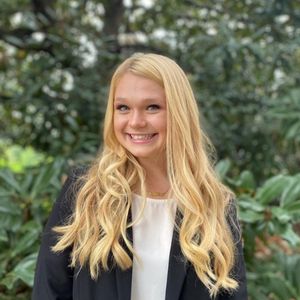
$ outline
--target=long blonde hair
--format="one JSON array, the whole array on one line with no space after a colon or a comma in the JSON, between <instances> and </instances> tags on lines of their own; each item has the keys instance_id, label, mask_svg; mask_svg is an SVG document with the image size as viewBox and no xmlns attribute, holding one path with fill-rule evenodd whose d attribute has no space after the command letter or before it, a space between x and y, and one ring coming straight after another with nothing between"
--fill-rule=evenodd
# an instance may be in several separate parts
<instances>
[{"instance_id":1,"label":"long blonde hair","mask_svg":"<svg viewBox=\"0 0 300 300\"><path fill-rule=\"evenodd\" d=\"M153 80L164 88L167 106L167 133L166 144L167 170L173 196L178 201L178 210L182 216L181 221L175 226L179 232L179 240L183 255L193 266L197 275L209 290L211 296L216 296L221 288L228 290L237 288L238 284L232 277L230 273L234 263L235 245L227 219L227 212L233 193L221 183L214 171L211 160L212 146L199 124L199 111L189 82L184 72L173 60L161 55L137 53L125 60L117 69L112 78L104 124L104 141L102 150L83 178L83 182L77 194L74 213L66 224L54 229L60 236L53 250L57 252L72 246L71 259L71 266L88 264L92 278L96 279L101 271L110 269L111 255L114 263L124 270L132 266L131 254L135 255L132 243L128 238L126 232L132 224L127 222L132 201L132 187L138 183L143 197L146 197L145 176L143 169L135 157L120 145L116 138L113 127L114 110L113 106L115 89L121 77L127 72Z\"/></svg>"}]
</instances>

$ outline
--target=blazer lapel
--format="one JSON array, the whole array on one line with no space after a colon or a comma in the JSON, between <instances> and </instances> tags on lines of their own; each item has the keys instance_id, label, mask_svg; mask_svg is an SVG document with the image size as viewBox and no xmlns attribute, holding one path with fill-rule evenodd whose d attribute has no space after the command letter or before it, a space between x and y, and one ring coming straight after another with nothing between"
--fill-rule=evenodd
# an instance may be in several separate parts
<instances>
[{"instance_id":1,"label":"blazer lapel","mask_svg":"<svg viewBox=\"0 0 300 300\"><path fill-rule=\"evenodd\" d=\"M179 235L176 229L174 228L171 247L170 252L168 272L166 292L165 300L178 300L179 298L183 283L186 275L187 267L187 262L182 253L180 246L179 239ZM176 217L176 224L180 224L177 221L182 217L177 209Z\"/></svg>"},{"instance_id":2,"label":"blazer lapel","mask_svg":"<svg viewBox=\"0 0 300 300\"><path fill-rule=\"evenodd\" d=\"M116 278L118 294L118 300L130 300L131 296L131 291L132 271L132 267L124 271L120 269L117 265L116 270ZM127 229L127 237L130 241L131 243L133 242L133 238L132 227L131 227ZM125 243L123 243L123 247L125 247L127 252L129 256L133 259L132 253L127 249ZM128 223L131 223L132 218L131 211L130 209L128 217Z\"/></svg>"}]
</instances>

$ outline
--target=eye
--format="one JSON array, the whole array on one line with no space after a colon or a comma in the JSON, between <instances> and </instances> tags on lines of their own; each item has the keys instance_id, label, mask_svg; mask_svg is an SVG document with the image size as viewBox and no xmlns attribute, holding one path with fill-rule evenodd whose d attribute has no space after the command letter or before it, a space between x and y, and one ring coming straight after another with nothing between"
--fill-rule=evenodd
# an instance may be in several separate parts
<instances>
[{"instance_id":1,"label":"eye","mask_svg":"<svg viewBox=\"0 0 300 300\"><path fill-rule=\"evenodd\" d=\"M159 109L161 107L159 105L153 104L151 106L150 104L147 108L147 110L154 111Z\"/></svg>"},{"instance_id":2,"label":"eye","mask_svg":"<svg viewBox=\"0 0 300 300\"><path fill-rule=\"evenodd\" d=\"M120 104L116 106L116 109L122 112L127 111L129 109L127 105L121 104Z\"/></svg>"}]
</instances>

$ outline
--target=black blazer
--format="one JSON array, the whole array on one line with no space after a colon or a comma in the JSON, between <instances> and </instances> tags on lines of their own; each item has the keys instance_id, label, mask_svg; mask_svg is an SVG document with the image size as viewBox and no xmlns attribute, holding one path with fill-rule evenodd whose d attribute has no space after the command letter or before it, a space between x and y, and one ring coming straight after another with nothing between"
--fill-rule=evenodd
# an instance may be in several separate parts
<instances>
[{"instance_id":1,"label":"black blazer","mask_svg":"<svg viewBox=\"0 0 300 300\"><path fill-rule=\"evenodd\" d=\"M54 206L44 231L38 257L33 289L32 300L130 300L131 288L132 269L122 271L119 267L115 267L107 272L101 272L97 281L92 280L89 273L88 266L81 269L68 267L69 263L70 248L58 254L52 252L50 249L56 242L57 235L50 229L55 226L62 224L72 212L74 205L74 183L77 175L73 173L67 179ZM207 300L211 299L207 289L204 285L198 278L191 264L185 261L178 240L178 233L174 229L170 253L166 292L165 300ZM219 300L247 300L247 294L246 279L241 238L236 226L232 224L232 228L234 236L237 242L237 248L236 263L233 270L234 278L239 281L239 286L238 290L232 293L224 292L220 292L216 299ZM233 208L230 220L236 221L236 209ZM128 236L132 241L132 229L128 229Z\"/></svg>"}]
</instances>

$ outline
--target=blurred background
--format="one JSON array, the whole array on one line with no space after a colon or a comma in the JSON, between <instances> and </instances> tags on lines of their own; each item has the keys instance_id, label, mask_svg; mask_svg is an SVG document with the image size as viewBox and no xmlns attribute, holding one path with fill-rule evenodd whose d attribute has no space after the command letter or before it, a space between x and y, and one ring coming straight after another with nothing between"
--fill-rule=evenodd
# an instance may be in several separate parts
<instances>
[{"instance_id":1,"label":"blurred background","mask_svg":"<svg viewBox=\"0 0 300 300\"><path fill-rule=\"evenodd\" d=\"M300 2L296 0L247 0L243 1L223 0L103 0L1 0L0 14L0 246L0 299L30 299L34 270L41 232L68 171L74 165L90 163L101 145L102 125L110 77L118 63L134 52L154 52L172 57L185 70L192 84L201 111L203 124L218 151L216 169L223 181L237 193L244 242L250 300L274 299L287 300L300 299L300 101Z\"/></svg>"}]
</instances>

